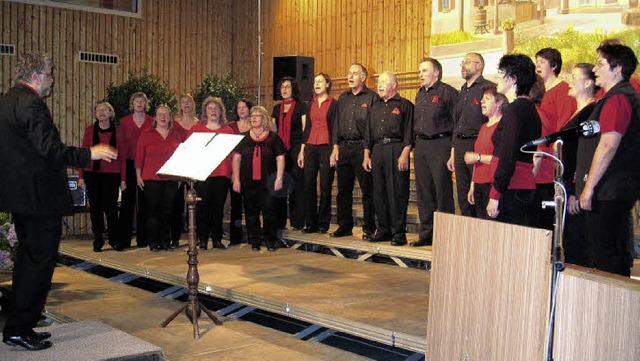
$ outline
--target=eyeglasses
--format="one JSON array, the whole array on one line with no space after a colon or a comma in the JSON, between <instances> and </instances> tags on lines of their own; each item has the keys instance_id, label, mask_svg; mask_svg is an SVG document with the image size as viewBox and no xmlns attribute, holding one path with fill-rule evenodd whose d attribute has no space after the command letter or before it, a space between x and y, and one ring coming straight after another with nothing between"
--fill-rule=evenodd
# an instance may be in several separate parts
<instances>
[{"instance_id":1,"label":"eyeglasses","mask_svg":"<svg viewBox=\"0 0 640 361\"><path fill-rule=\"evenodd\" d=\"M462 66L467 65L474 63L481 63L478 61L466 60L462 60L464 61L461 61L460 65Z\"/></svg>"},{"instance_id":2,"label":"eyeglasses","mask_svg":"<svg viewBox=\"0 0 640 361\"><path fill-rule=\"evenodd\" d=\"M283 85L279 88L282 89L292 89L292 86L290 85Z\"/></svg>"}]
</instances>

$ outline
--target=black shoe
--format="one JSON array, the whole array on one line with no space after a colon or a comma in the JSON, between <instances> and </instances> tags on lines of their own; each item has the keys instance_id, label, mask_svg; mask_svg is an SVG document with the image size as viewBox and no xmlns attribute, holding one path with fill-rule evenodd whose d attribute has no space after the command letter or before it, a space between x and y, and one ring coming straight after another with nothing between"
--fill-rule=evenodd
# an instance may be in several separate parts
<instances>
[{"instance_id":1,"label":"black shoe","mask_svg":"<svg viewBox=\"0 0 640 361\"><path fill-rule=\"evenodd\" d=\"M412 242L411 241L410 246L415 247L430 246L432 245L432 241L428 241L427 239L420 239L417 241Z\"/></svg>"},{"instance_id":2,"label":"black shoe","mask_svg":"<svg viewBox=\"0 0 640 361\"><path fill-rule=\"evenodd\" d=\"M317 233L318 231L318 229L314 227L307 227L301 230L302 233L305 234Z\"/></svg>"},{"instance_id":3,"label":"black shoe","mask_svg":"<svg viewBox=\"0 0 640 361\"><path fill-rule=\"evenodd\" d=\"M179 248L179 241L172 241L170 245L171 248L174 249Z\"/></svg>"},{"instance_id":4,"label":"black shoe","mask_svg":"<svg viewBox=\"0 0 640 361\"><path fill-rule=\"evenodd\" d=\"M394 237L390 244L393 246L403 246L407 244L406 236L402 235L404 236L398 236Z\"/></svg>"},{"instance_id":5,"label":"black shoe","mask_svg":"<svg viewBox=\"0 0 640 361\"><path fill-rule=\"evenodd\" d=\"M102 248L100 247L95 247L94 245L93 250L95 252L102 252Z\"/></svg>"},{"instance_id":6,"label":"black shoe","mask_svg":"<svg viewBox=\"0 0 640 361\"><path fill-rule=\"evenodd\" d=\"M317 232L320 234L326 234L328 231L328 229L323 227L319 227Z\"/></svg>"},{"instance_id":7,"label":"black shoe","mask_svg":"<svg viewBox=\"0 0 640 361\"><path fill-rule=\"evenodd\" d=\"M52 347L51 341L41 340L34 334L26 336L15 336L3 335L3 342L10 346L20 346L26 349L34 351L46 349Z\"/></svg>"},{"instance_id":8,"label":"black shoe","mask_svg":"<svg viewBox=\"0 0 640 361\"><path fill-rule=\"evenodd\" d=\"M330 237L334 238L338 238L348 236L352 236L353 234L352 229L342 228L339 227L338 229L330 234Z\"/></svg>"},{"instance_id":9,"label":"black shoe","mask_svg":"<svg viewBox=\"0 0 640 361\"><path fill-rule=\"evenodd\" d=\"M259 245L252 245L252 250L255 251L260 251L261 249Z\"/></svg>"},{"instance_id":10,"label":"black shoe","mask_svg":"<svg viewBox=\"0 0 640 361\"><path fill-rule=\"evenodd\" d=\"M158 246L152 246L154 247L150 247L150 251L155 252L157 252L161 250L162 249Z\"/></svg>"},{"instance_id":11,"label":"black shoe","mask_svg":"<svg viewBox=\"0 0 640 361\"><path fill-rule=\"evenodd\" d=\"M33 336L34 334L35 338L39 340L39 341L43 341L51 337L51 333L47 332L35 332L34 330Z\"/></svg>"},{"instance_id":12,"label":"black shoe","mask_svg":"<svg viewBox=\"0 0 640 361\"><path fill-rule=\"evenodd\" d=\"M376 231L376 233L372 236L370 237L369 241L372 242L382 242L389 241L391 240L391 236L389 234L385 234L381 232Z\"/></svg>"},{"instance_id":13,"label":"black shoe","mask_svg":"<svg viewBox=\"0 0 640 361\"><path fill-rule=\"evenodd\" d=\"M200 243L198 246L199 249L202 250L207 250L208 247L206 243Z\"/></svg>"},{"instance_id":14,"label":"black shoe","mask_svg":"<svg viewBox=\"0 0 640 361\"><path fill-rule=\"evenodd\" d=\"M220 242L214 242L212 248L217 249L228 249Z\"/></svg>"},{"instance_id":15,"label":"black shoe","mask_svg":"<svg viewBox=\"0 0 640 361\"><path fill-rule=\"evenodd\" d=\"M371 241L375 233L376 232L363 232L362 239L365 241Z\"/></svg>"}]
</instances>

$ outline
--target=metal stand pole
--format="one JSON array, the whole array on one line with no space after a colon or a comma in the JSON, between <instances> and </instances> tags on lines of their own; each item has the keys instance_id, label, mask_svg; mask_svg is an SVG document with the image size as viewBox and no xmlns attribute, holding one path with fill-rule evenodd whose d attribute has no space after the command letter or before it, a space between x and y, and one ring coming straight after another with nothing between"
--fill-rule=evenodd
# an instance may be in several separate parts
<instances>
[{"instance_id":1,"label":"metal stand pole","mask_svg":"<svg viewBox=\"0 0 640 361\"><path fill-rule=\"evenodd\" d=\"M555 209L555 219L551 259L552 263L552 269L549 326L547 344L547 361L553 361L553 341L555 330L555 312L557 284L559 273L564 270L564 257L562 245L563 243L563 233L565 212L566 194L562 181L563 169L561 163L556 163L556 180L554 183L554 201L550 202L543 202L543 208L547 206L553 206ZM556 141L556 148L559 159L562 159L562 149L563 141L560 139Z\"/></svg>"},{"instance_id":2,"label":"metal stand pole","mask_svg":"<svg viewBox=\"0 0 640 361\"><path fill-rule=\"evenodd\" d=\"M198 291L199 275L197 267L198 262L197 258L198 250L196 244L196 225L195 221L196 205L198 200L196 192L193 186L193 181L189 181L190 189L187 194L185 199L188 206L188 242L188 270L186 278L188 286L188 298L187 302L167 318L160 326L165 327L181 312L184 310L187 317L193 324L193 331L195 340L199 338L199 334L198 319L202 311L217 325L223 325L219 317L207 309L198 299Z\"/></svg>"}]
</instances>

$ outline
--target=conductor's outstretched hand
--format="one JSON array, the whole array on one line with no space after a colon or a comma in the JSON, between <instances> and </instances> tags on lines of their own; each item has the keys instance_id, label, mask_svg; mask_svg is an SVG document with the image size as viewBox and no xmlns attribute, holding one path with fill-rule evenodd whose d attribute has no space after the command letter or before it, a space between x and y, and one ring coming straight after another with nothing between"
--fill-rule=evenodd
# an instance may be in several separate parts
<instances>
[{"instance_id":1,"label":"conductor's outstretched hand","mask_svg":"<svg viewBox=\"0 0 640 361\"><path fill-rule=\"evenodd\" d=\"M91 154L91 160L104 160L108 162L117 159L118 154L115 148L106 144L99 144L95 145L90 148Z\"/></svg>"}]
</instances>

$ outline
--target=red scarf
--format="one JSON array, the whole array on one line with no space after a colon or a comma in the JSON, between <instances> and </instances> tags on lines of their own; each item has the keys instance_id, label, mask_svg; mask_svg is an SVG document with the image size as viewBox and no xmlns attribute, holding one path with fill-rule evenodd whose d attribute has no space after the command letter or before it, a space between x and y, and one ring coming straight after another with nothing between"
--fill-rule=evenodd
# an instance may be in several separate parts
<instances>
[{"instance_id":1,"label":"red scarf","mask_svg":"<svg viewBox=\"0 0 640 361\"><path fill-rule=\"evenodd\" d=\"M279 118L278 134L284 143L287 150L291 150L291 143L290 139L291 135L291 122L293 113L297 102L293 99L284 100L281 104ZM284 109L286 104L291 104L288 112L284 115Z\"/></svg>"},{"instance_id":2,"label":"red scarf","mask_svg":"<svg viewBox=\"0 0 640 361\"><path fill-rule=\"evenodd\" d=\"M257 181L262 180L261 167L261 161L262 157L261 150L262 143L266 138L266 137L260 140L254 140L255 143L252 161L252 180Z\"/></svg>"}]
</instances>

